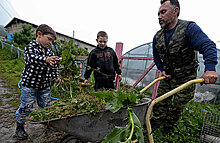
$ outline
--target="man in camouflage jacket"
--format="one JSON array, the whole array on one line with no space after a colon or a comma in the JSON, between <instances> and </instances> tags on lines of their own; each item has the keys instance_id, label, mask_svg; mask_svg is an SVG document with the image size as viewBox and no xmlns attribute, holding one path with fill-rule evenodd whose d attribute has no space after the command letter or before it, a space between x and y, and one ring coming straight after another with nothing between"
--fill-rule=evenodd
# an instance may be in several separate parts
<instances>
[{"instance_id":1,"label":"man in camouflage jacket","mask_svg":"<svg viewBox=\"0 0 220 143\"><path fill-rule=\"evenodd\" d=\"M204 74L200 77L204 79L204 83L208 84L215 83L217 79L217 76L215 67L217 63L217 53L216 46L201 29L197 24L191 21L187 21L178 19L180 8L178 0L161 0L161 5L158 12L158 17L161 28L154 37L153 42L153 51L154 61L158 69L162 72L162 76L166 77L167 80L161 81L158 91L158 97L166 93L188 81L197 78L197 51L202 54L204 59L205 69ZM191 85L172 96L159 103L155 105L153 111L153 115L151 119L152 128L153 130L163 124L164 130L164 134L169 133L181 115L181 114L186 103L187 103L193 98L195 89L195 85Z\"/></svg>"}]
</instances>

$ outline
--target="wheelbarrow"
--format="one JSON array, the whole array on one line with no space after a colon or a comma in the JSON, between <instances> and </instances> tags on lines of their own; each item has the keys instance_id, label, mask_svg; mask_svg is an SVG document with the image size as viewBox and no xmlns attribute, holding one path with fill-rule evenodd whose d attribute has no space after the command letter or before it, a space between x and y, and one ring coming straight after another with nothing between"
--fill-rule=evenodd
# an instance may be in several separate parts
<instances>
[{"instance_id":1,"label":"wheelbarrow","mask_svg":"<svg viewBox=\"0 0 220 143\"><path fill-rule=\"evenodd\" d=\"M115 127L116 126L126 126L128 122L124 120L127 115L128 112L126 108L123 108L118 111L119 112L113 113L110 111L103 111L99 112L96 116L89 117L88 113L78 114L75 116L59 119L53 119L48 121L40 122L41 124L45 124L51 127L60 131L62 131L69 134L82 141L89 141L93 143L96 142L101 142L107 134L108 135ZM192 84L197 83L202 83L204 79L197 79L189 81L188 82L180 86L161 96L155 99L151 102L151 98L144 98L144 102L131 107L132 108L139 119L142 125L146 124L147 126L148 135L150 143L154 143L153 138L151 126L150 121L150 116L152 112L153 106L157 103L171 96L176 93ZM161 80L165 79L165 77L161 77L156 79L143 89L139 92L142 93L158 81Z\"/></svg>"},{"instance_id":2,"label":"wheelbarrow","mask_svg":"<svg viewBox=\"0 0 220 143\"><path fill-rule=\"evenodd\" d=\"M55 129L59 131L62 131L69 134L70 135L81 141L86 142L88 141L93 143L97 142L101 142L107 134L108 135L115 127L116 126L126 126L128 122L124 119L126 118L128 113L127 108L121 108L118 112L114 113L110 111L104 111L98 112L96 116L89 116L88 113L77 114L76 116L68 117L60 119L53 119L48 121L40 122L40 124L46 124L46 125ZM145 120L146 110L151 100L150 98L143 98L141 104L139 104L132 106L131 107L139 119L142 125L146 124L145 123Z\"/></svg>"},{"instance_id":3,"label":"wheelbarrow","mask_svg":"<svg viewBox=\"0 0 220 143\"><path fill-rule=\"evenodd\" d=\"M40 124L45 124L59 131L62 131L68 134L69 134L67 138L63 140L64 142L70 139L71 140L75 138L85 142L88 141L93 143L96 142L101 142L107 134L108 135L115 127L116 126L122 126L122 127L127 125L127 121L124 119L126 118L128 113L127 108L121 108L118 112L114 113L110 111L104 111L98 112L96 116L89 116L88 113L77 114L76 116L68 117L60 119L54 119L46 121L40 122ZM147 109L152 99L148 98L143 98L141 104L138 104L131 107L138 118L139 118L141 125L145 125L145 118ZM142 93L158 81L164 79L164 77L163 77L156 79L151 83L139 92Z\"/></svg>"}]
</instances>

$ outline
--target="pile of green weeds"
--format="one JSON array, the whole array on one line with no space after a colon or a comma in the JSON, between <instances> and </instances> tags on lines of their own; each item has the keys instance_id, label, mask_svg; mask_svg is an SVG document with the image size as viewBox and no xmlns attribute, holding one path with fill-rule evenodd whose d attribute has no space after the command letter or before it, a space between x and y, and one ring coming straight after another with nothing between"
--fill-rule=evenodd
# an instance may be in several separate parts
<instances>
[{"instance_id":1,"label":"pile of green weeds","mask_svg":"<svg viewBox=\"0 0 220 143\"><path fill-rule=\"evenodd\" d=\"M142 130L142 127L138 118L130 107L132 105L138 104L142 102L142 98L147 96L140 94L139 95L139 91L135 90L128 92L128 88L123 88L120 90L102 90L95 92L92 87L82 88L82 80L79 76L79 69L74 62L76 57L71 53L71 49L66 48L62 52L62 58L61 62L59 80L53 84L52 88L52 96L58 99L53 101L52 101L49 107L44 108L40 110L33 110L29 115L30 120L39 122L46 121L59 118L60 119L68 117L75 116L80 113L88 113L89 116L95 116L98 111L110 110L113 114L122 108L122 107L126 107L128 111L128 115L127 119L128 123L126 127L116 127L111 134L107 135L103 142L126 140L125 141L129 142L136 139L143 142L144 138Z\"/></svg>"}]
</instances>

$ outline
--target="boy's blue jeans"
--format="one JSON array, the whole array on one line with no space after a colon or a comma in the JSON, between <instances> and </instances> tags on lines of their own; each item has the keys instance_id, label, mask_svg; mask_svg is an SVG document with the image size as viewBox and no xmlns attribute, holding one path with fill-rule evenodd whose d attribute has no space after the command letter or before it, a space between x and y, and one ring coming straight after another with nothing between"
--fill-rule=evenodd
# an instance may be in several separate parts
<instances>
[{"instance_id":1,"label":"boy's blue jeans","mask_svg":"<svg viewBox=\"0 0 220 143\"><path fill-rule=\"evenodd\" d=\"M23 86L21 89L21 95L20 99L21 103L15 114L15 117L18 123L23 124L24 122L24 118L29 115L31 109L33 109L33 106L35 102L35 98L36 96L38 106L41 108L43 108L49 106L50 100L51 102L50 96L51 98L51 92L50 87L47 88L43 90L38 90L31 88L30 88Z\"/></svg>"}]
</instances>

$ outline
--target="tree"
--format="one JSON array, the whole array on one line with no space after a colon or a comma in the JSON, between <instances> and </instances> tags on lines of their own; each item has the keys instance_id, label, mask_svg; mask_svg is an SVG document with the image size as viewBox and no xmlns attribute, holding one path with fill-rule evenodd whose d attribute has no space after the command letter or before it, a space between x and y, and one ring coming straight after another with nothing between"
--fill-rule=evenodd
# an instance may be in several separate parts
<instances>
[{"instance_id":1,"label":"tree","mask_svg":"<svg viewBox=\"0 0 220 143\"><path fill-rule=\"evenodd\" d=\"M15 32L14 36L13 39L14 37L14 42L18 44L20 47L24 47L30 42L36 38L36 37L32 28L32 25L27 24L23 24L22 27L23 29L19 32Z\"/></svg>"}]
</instances>

